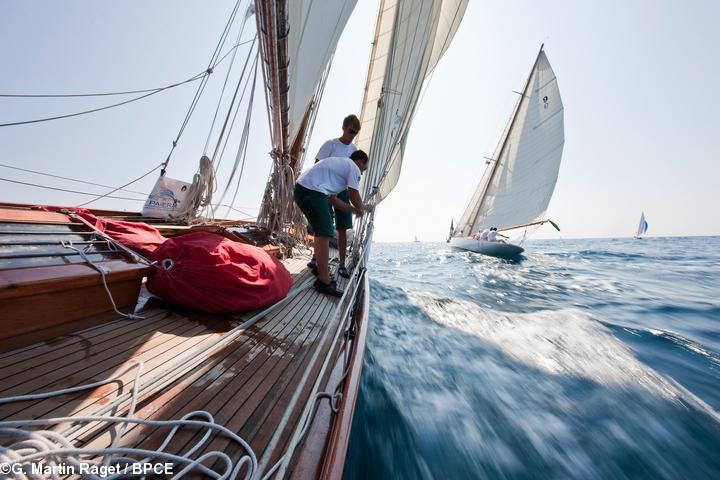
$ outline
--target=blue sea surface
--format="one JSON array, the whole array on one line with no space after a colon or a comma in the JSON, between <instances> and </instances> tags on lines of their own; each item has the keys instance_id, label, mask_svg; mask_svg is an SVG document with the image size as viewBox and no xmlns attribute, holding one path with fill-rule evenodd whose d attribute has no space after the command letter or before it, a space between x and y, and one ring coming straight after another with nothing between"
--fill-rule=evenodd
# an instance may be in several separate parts
<instances>
[{"instance_id":1,"label":"blue sea surface","mask_svg":"<svg viewBox=\"0 0 720 480\"><path fill-rule=\"evenodd\" d=\"M374 244L370 264L371 311L360 396L357 403L345 472L345 479L464 479L468 478L551 479L720 479L720 237L528 241L524 259L515 262L454 250L444 243Z\"/></svg>"}]
</instances>

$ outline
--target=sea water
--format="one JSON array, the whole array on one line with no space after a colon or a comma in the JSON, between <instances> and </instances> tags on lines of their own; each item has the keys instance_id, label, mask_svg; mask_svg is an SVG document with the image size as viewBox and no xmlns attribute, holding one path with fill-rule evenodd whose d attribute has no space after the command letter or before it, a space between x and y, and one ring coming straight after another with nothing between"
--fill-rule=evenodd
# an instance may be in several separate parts
<instances>
[{"instance_id":1,"label":"sea water","mask_svg":"<svg viewBox=\"0 0 720 480\"><path fill-rule=\"evenodd\" d=\"M357 403L345 473L345 479L490 478L612 479L617 478L720 479L720 237L528 241L524 259L514 262L451 249L446 243L374 244L370 264L371 307L361 390Z\"/></svg>"}]
</instances>

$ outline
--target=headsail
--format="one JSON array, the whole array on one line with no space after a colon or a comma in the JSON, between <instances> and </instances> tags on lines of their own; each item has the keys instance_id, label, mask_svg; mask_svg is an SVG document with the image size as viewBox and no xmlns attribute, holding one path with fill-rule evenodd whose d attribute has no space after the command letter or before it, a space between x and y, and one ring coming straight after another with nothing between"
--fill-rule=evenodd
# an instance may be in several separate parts
<instances>
[{"instance_id":1,"label":"headsail","mask_svg":"<svg viewBox=\"0 0 720 480\"><path fill-rule=\"evenodd\" d=\"M455 234L466 236L482 228L496 226L500 228L529 224L540 221L545 213L556 184L564 142L563 107L555 75L544 52L541 48L521 96L518 100L513 114L484 175L456 228Z\"/></svg>"},{"instance_id":2,"label":"headsail","mask_svg":"<svg viewBox=\"0 0 720 480\"><path fill-rule=\"evenodd\" d=\"M641 216L640 218L638 227L636 232L635 237L638 238L647 232L648 228L648 224L644 216L644 212L641 212Z\"/></svg>"},{"instance_id":3,"label":"headsail","mask_svg":"<svg viewBox=\"0 0 720 480\"><path fill-rule=\"evenodd\" d=\"M396 184L400 174L403 150L425 77L433 70L442 55L447 49L463 17L468 0L382 0L376 28L376 32L366 85L361 116L361 129L357 142L359 148L368 152L370 156L370 165L363 179L363 195L367 199L371 198L377 203L386 197Z\"/></svg>"}]
</instances>

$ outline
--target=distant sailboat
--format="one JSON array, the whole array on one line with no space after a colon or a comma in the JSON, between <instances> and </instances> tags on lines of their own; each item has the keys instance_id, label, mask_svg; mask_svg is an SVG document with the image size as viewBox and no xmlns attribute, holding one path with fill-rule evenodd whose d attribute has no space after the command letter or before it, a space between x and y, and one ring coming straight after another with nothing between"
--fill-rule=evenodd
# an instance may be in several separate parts
<instances>
[{"instance_id":1,"label":"distant sailboat","mask_svg":"<svg viewBox=\"0 0 720 480\"><path fill-rule=\"evenodd\" d=\"M549 221L557 230L557 225L544 217L557 180L564 142L564 129L563 106L555 75L541 46L540 50L515 109L486 171L460 220L452 230L448 240L451 246L497 257L511 257L519 255L525 249L511 243L486 241L471 236L479 231L493 227L502 232L509 232L520 239L520 243L526 239L530 227L537 227Z\"/></svg>"},{"instance_id":2,"label":"distant sailboat","mask_svg":"<svg viewBox=\"0 0 720 480\"><path fill-rule=\"evenodd\" d=\"M635 235L634 238L639 239L641 239L643 235L647 232L648 228L648 224L645 218L644 213L645 212L641 212L641 216L640 218L638 227Z\"/></svg>"},{"instance_id":3,"label":"distant sailboat","mask_svg":"<svg viewBox=\"0 0 720 480\"><path fill-rule=\"evenodd\" d=\"M414 243L420 243L420 242L417 237L416 235L414 238Z\"/></svg>"}]
</instances>

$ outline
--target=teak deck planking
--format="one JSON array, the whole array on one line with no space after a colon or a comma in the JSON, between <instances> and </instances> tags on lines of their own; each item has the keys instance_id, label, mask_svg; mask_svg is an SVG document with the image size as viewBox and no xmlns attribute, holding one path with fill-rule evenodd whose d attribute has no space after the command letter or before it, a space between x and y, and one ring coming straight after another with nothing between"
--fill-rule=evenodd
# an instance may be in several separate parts
<instances>
[{"instance_id":1,"label":"teak deck planking","mask_svg":"<svg viewBox=\"0 0 720 480\"><path fill-rule=\"evenodd\" d=\"M216 422L236 432L251 445L265 471L283 456L308 401L323 359L330 354L337 359L340 345L333 339L341 321L337 313L339 301L307 288L206 357L195 360L196 364L177 370L158 387L140 396L135 418L176 419L194 410L206 410L212 414ZM59 338L0 354L0 396L36 393L85 384L113 377L137 360L144 361L143 379L149 379L171 361L198 351L255 314L251 312L240 315L204 315L157 303L142 292L138 313L145 316L144 320L117 319ZM120 381L107 384L90 392L0 406L0 419L35 418L91 414L131 388L136 370L130 370L119 376ZM123 437L122 445L153 449L159 446L169 430L130 424ZM96 425L80 429L74 436L85 446L102 447L109 445L111 437L108 429ZM295 290L312 277L305 266L306 258L295 258L283 262L293 275ZM169 450L182 453L203 434L184 428L175 437ZM215 436L202 450L220 449L236 457L242 454L225 437ZM119 412L128 409L125 401Z\"/></svg>"}]
</instances>

